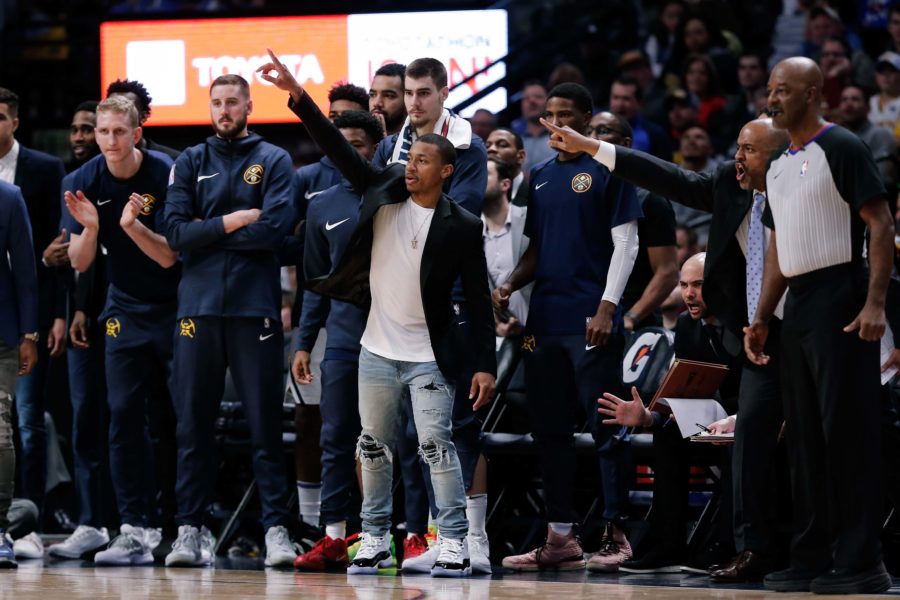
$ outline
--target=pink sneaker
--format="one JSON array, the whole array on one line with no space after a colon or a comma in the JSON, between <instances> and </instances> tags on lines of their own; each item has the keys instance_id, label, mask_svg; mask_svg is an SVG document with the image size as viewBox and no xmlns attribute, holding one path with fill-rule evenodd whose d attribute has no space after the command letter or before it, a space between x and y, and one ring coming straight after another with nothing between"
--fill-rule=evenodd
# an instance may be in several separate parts
<instances>
[{"instance_id":1,"label":"pink sneaker","mask_svg":"<svg viewBox=\"0 0 900 600\"><path fill-rule=\"evenodd\" d=\"M509 556L503 559L502 566L516 571L563 570L580 570L585 568L585 562L581 546L573 533L566 536L559 535L548 528L548 535L544 544L527 553L514 556Z\"/></svg>"},{"instance_id":2,"label":"pink sneaker","mask_svg":"<svg viewBox=\"0 0 900 600\"><path fill-rule=\"evenodd\" d=\"M598 552L591 557L587 564L587 570L593 572L614 572L618 571L620 564L632 557L632 549L624 533L611 523L607 523Z\"/></svg>"}]
</instances>

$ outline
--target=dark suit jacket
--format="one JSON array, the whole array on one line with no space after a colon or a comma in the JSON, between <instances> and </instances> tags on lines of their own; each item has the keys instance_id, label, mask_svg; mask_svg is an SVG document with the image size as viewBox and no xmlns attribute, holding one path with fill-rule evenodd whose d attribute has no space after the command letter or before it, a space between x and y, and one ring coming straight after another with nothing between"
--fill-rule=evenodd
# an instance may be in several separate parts
<instances>
[{"instance_id":1,"label":"dark suit jacket","mask_svg":"<svg viewBox=\"0 0 900 600\"><path fill-rule=\"evenodd\" d=\"M494 325L482 239L483 225L481 221L443 194L436 207L423 252L420 274L420 283L425 315L432 346L438 366L447 379L455 379L463 365L463 335L455 325L451 297L453 284L457 277L461 277L476 349L475 371L496 374ZM404 165L397 163L378 170L359 155L305 93L298 103L289 102L289 107L300 117L314 139L363 199L360 208L359 223L339 263L332 272L329 265L306 262L304 266L307 287L315 292L368 309L371 303L369 280L375 214L382 206L406 201L409 197L403 177Z\"/></svg>"},{"instance_id":2,"label":"dark suit jacket","mask_svg":"<svg viewBox=\"0 0 900 600\"><path fill-rule=\"evenodd\" d=\"M637 186L689 207L712 213L705 266L703 297L710 311L732 331L741 335L741 328L747 323L745 258L736 239L735 234L752 205L752 191L741 189L736 181L734 161L728 161L720 165L713 174L691 172L645 153L617 146L615 169L611 173Z\"/></svg>"},{"instance_id":3,"label":"dark suit jacket","mask_svg":"<svg viewBox=\"0 0 900 600\"><path fill-rule=\"evenodd\" d=\"M63 163L60 159L25 147L20 144L14 183L21 189L27 208L32 228L33 245L37 268L38 282L39 328L43 330L49 327L54 318L65 318L65 273L56 268L49 268L43 265L42 260L43 251L58 234L61 214L61 182L65 174Z\"/></svg>"},{"instance_id":4,"label":"dark suit jacket","mask_svg":"<svg viewBox=\"0 0 900 600\"><path fill-rule=\"evenodd\" d=\"M4 182L0 182L0 253L4 258L0 263L0 337L9 347L14 348L18 345L21 334L37 332L37 283L31 231L24 201L20 190L13 186Z\"/></svg>"}]
</instances>

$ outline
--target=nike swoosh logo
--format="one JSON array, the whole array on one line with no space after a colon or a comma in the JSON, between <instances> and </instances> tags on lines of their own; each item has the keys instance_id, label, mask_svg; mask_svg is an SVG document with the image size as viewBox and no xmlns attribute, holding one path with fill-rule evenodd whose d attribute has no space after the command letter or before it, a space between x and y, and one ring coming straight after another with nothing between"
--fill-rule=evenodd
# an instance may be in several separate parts
<instances>
[{"instance_id":1,"label":"nike swoosh logo","mask_svg":"<svg viewBox=\"0 0 900 600\"><path fill-rule=\"evenodd\" d=\"M308 192L310 191L305 192L304 197L307 199L311 199L316 196L322 193L323 193L324 190L320 191L314 192Z\"/></svg>"},{"instance_id":2,"label":"nike swoosh logo","mask_svg":"<svg viewBox=\"0 0 900 600\"><path fill-rule=\"evenodd\" d=\"M544 186L550 182L544 182L540 184L537 184L535 187L536 190L539 189Z\"/></svg>"},{"instance_id":3,"label":"nike swoosh logo","mask_svg":"<svg viewBox=\"0 0 900 600\"><path fill-rule=\"evenodd\" d=\"M586 345L585 348L586 351L589 351L597 347L597 345Z\"/></svg>"},{"instance_id":4,"label":"nike swoosh logo","mask_svg":"<svg viewBox=\"0 0 900 600\"><path fill-rule=\"evenodd\" d=\"M217 172L211 175L199 175L197 179L197 182L199 182L205 179L207 179L212 178L220 174Z\"/></svg>"},{"instance_id":5,"label":"nike swoosh logo","mask_svg":"<svg viewBox=\"0 0 900 600\"><path fill-rule=\"evenodd\" d=\"M326 223L325 227L326 231L330 231L335 228L349 220L349 218L346 218L343 220L333 224L326 222Z\"/></svg>"},{"instance_id":6,"label":"nike swoosh logo","mask_svg":"<svg viewBox=\"0 0 900 600\"><path fill-rule=\"evenodd\" d=\"M112 199L108 199L104 201L99 201L96 203L98 207L106 204L112 201Z\"/></svg>"},{"instance_id":7,"label":"nike swoosh logo","mask_svg":"<svg viewBox=\"0 0 900 600\"><path fill-rule=\"evenodd\" d=\"M272 333L265 336L261 334L260 333L259 340L260 341L264 341L274 336L276 334Z\"/></svg>"}]
</instances>

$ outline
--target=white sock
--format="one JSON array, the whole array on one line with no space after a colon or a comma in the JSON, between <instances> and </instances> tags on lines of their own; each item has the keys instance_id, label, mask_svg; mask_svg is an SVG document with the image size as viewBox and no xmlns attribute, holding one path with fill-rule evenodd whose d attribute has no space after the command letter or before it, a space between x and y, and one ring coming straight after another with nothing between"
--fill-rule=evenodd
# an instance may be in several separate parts
<instances>
[{"instance_id":1,"label":"white sock","mask_svg":"<svg viewBox=\"0 0 900 600\"><path fill-rule=\"evenodd\" d=\"M571 523L550 522L549 525L552 531L558 535L567 536L571 534L573 527Z\"/></svg>"},{"instance_id":2,"label":"white sock","mask_svg":"<svg viewBox=\"0 0 900 600\"><path fill-rule=\"evenodd\" d=\"M320 518L321 490L322 486L320 482L309 482L297 481L297 487L299 503L299 511L301 520L314 527L318 527Z\"/></svg>"},{"instance_id":3,"label":"white sock","mask_svg":"<svg viewBox=\"0 0 900 600\"><path fill-rule=\"evenodd\" d=\"M340 539L344 539L346 536L346 521L341 521L334 523L326 524L325 530L326 536L334 540Z\"/></svg>"},{"instance_id":4,"label":"white sock","mask_svg":"<svg viewBox=\"0 0 900 600\"><path fill-rule=\"evenodd\" d=\"M487 494L479 494L467 497L466 517L468 521L468 535L475 536L483 538L487 537L485 529L487 502Z\"/></svg>"}]
</instances>

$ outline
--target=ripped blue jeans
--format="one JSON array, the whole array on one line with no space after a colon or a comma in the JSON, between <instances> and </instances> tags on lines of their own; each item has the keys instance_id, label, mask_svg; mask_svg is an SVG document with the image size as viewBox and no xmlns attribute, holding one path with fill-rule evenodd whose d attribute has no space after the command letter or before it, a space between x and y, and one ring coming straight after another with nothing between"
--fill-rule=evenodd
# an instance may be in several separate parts
<instances>
[{"instance_id":1,"label":"ripped blue jeans","mask_svg":"<svg viewBox=\"0 0 900 600\"><path fill-rule=\"evenodd\" d=\"M362 430L357 446L357 454L362 466L363 496L361 517L363 532L379 536L387 533L391 527L392 504L393 452L403 433L403 402L411 402L412 412L418 434L419 452L429 469L438 509L436 519L441 536L459 540L466 536L468 525L465 514L466 498L460 465L452 438L452 415L454 388L443 376L435 362L417 363L387 359L362 348L359 360L359 408Z\"/></svg>"}]
</instances>

